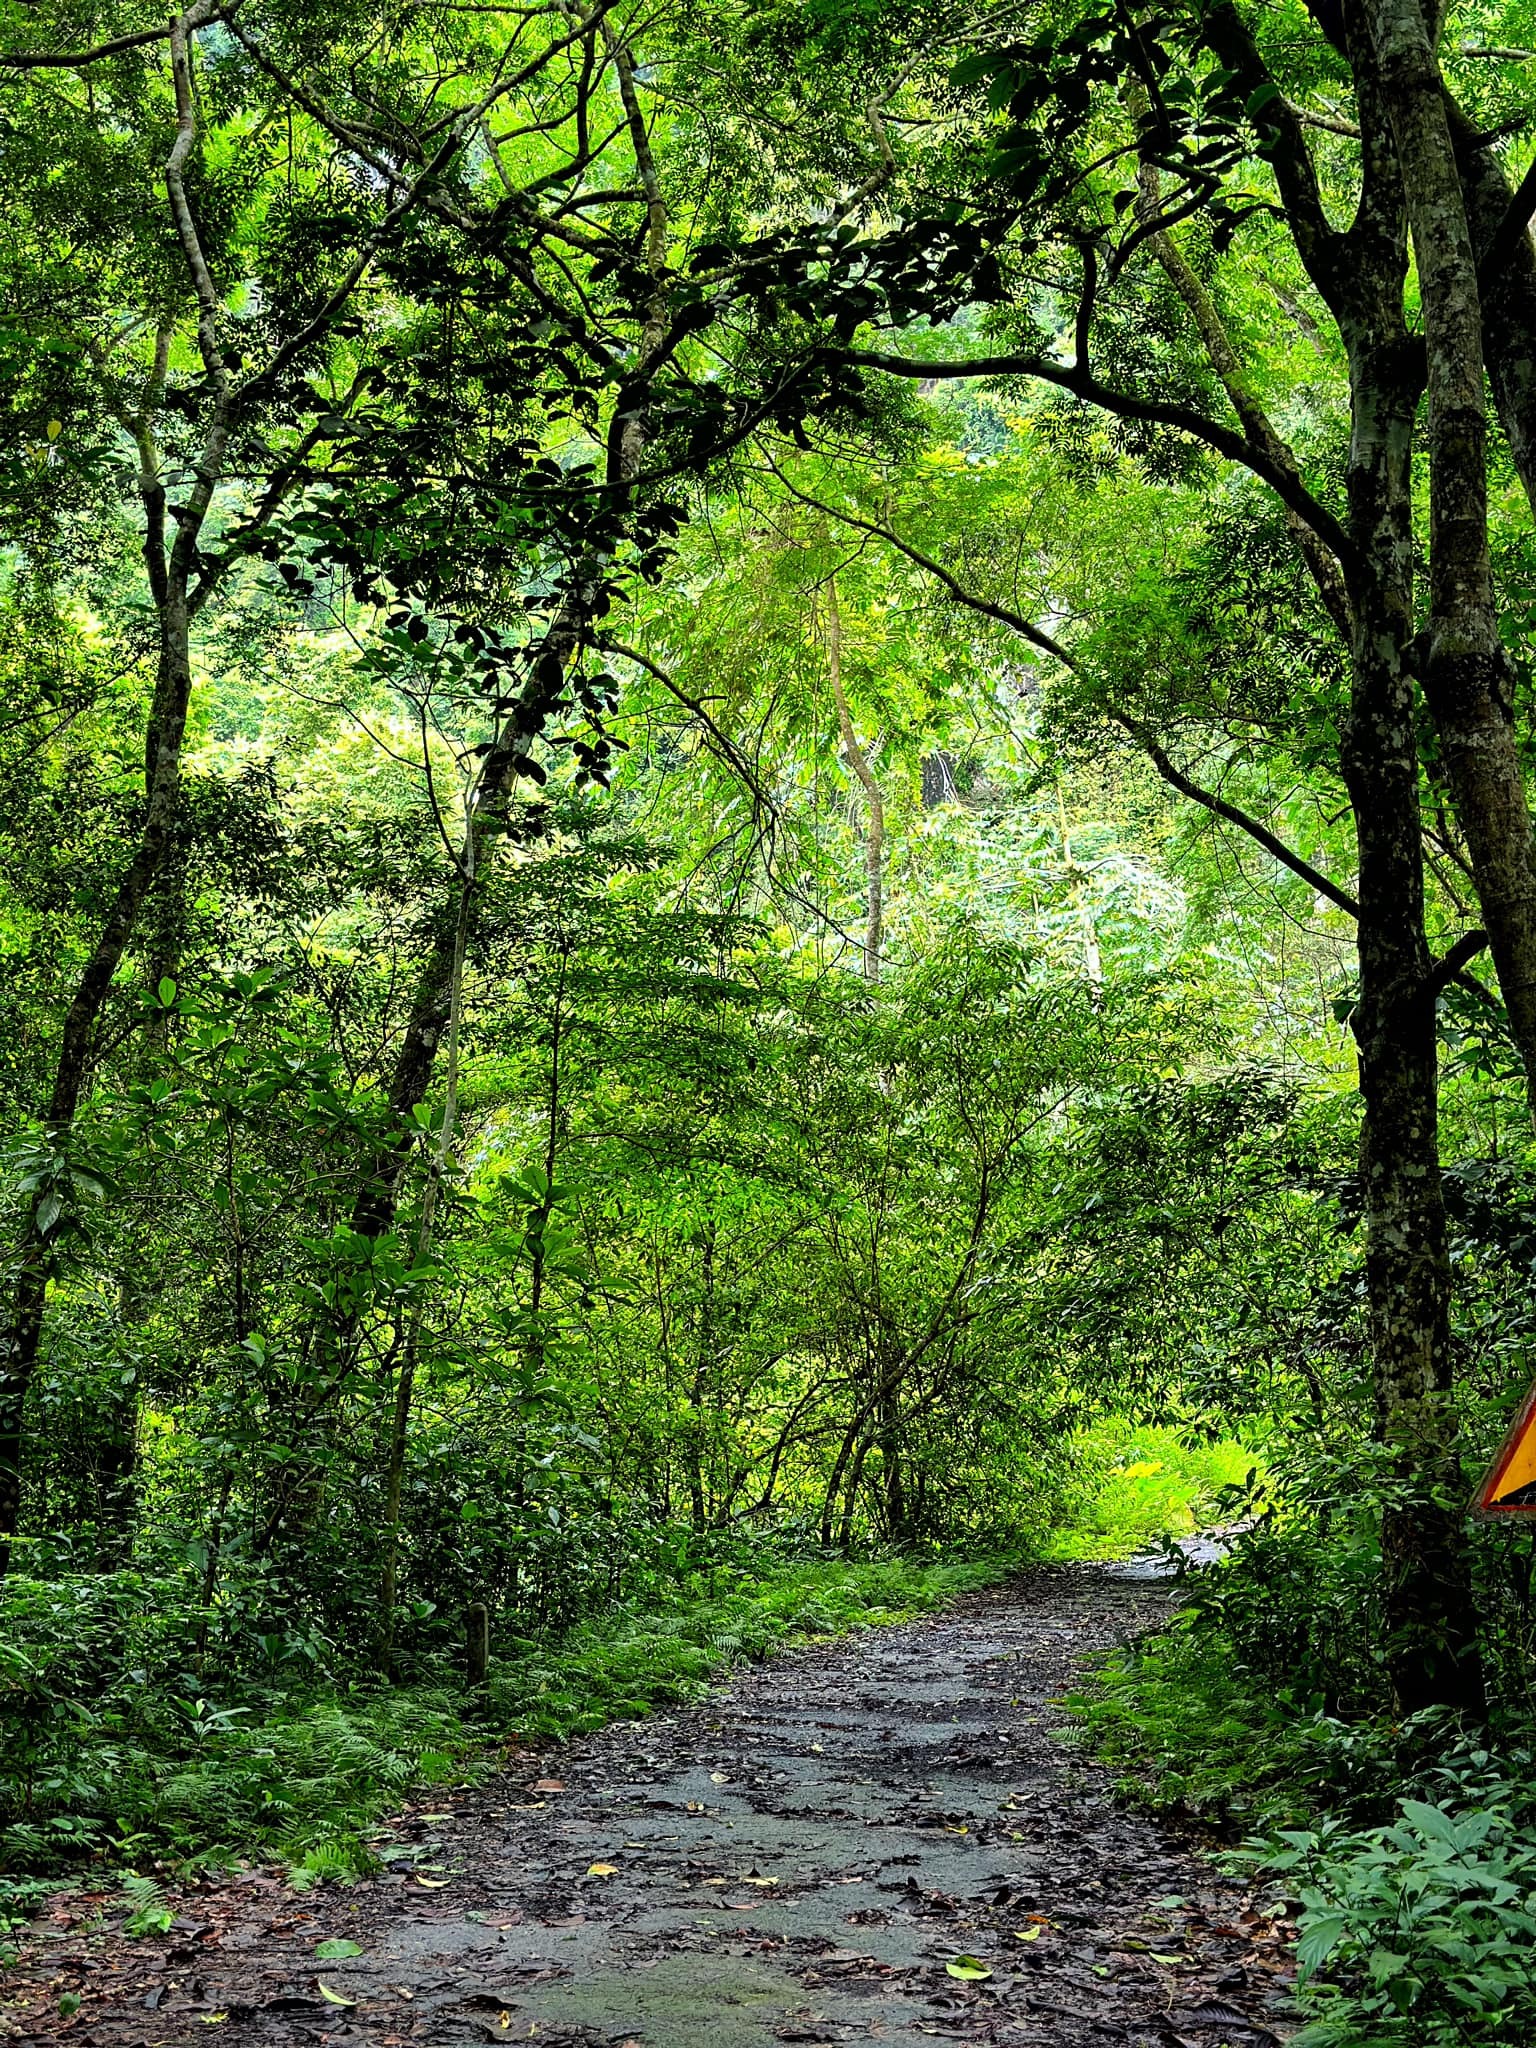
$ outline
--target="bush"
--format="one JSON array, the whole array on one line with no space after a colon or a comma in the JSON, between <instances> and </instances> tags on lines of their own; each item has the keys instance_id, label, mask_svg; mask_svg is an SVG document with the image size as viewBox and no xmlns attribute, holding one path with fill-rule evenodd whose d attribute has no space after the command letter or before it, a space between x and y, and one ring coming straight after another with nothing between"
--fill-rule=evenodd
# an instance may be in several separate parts
<instances>
[{"instance_id":1,"label":"bush","mask_svg":"<svg viewBox=\"0 0 1536 2048\"><path fill-rule=\"evenodd\" d=\"M1163 1536L1186 1536L1217 1517L1224 1497L1242 1489L1256 1463L1252 1454L1236 1441L1190 1442L1177 1429L1133 1424L1112 1416L1079 1433L1072 1446L1078 1481L1070 1520L1051 1537L1045 1554L1054 1558L1117 1558L1131 1555Z\"/></svg>"},{"instance_id":2,"label":"bush","mask_svg":"<svg viewBox=\"0 0 1536 2048\"><path fill-rule=\"evenodd\" d=\"M1509 1801L1467 1809L1405 1799L1393 1824L1354 1834L1331 1822L1311 1830L1287 1830L1263 1861L1268 1871L1292 1884L1303 1908L1298 1953L1303 2001L1312 2019L1292 2048L1507 2048L1536 2037L1536 1848Z\"/></svg>"}]
</instances>

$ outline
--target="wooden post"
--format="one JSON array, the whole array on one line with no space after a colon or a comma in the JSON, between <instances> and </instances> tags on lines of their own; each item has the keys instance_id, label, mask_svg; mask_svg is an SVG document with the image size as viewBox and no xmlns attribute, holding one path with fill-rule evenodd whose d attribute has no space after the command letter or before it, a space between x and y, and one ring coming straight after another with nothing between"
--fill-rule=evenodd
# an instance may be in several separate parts
<instances>
[{"instance_id":1,"label":"wooden post","mask_svg":"<svg viewBox=\"0 0 1536 2048\"><path fill-rule=\"evenodd\" d=\"M484 1603L474 1602L465 1608L466 1652L466 1665L469 1684L473 1687L483 1685L486 1679L489 1653L489 1621L488 1610Z\"/></svg>"}]
</instances>

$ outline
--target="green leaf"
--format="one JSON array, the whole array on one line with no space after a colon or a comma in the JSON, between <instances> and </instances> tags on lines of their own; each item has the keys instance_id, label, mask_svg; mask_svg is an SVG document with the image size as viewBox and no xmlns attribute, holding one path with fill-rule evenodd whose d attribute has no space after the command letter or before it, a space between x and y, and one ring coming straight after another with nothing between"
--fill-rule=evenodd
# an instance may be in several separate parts
<instances>
[{"instance_id":1,"label":"green leaf","mask_svg":"<svg viewBox=\"0 0 1536 2048\"><path fill-rule=\"evenodd\" d=\"M993 1973L990 1967L979 1959L968 1955L959 1955L945 1964L947 1974L963 1981L980 1981L990 1978Z\"/></svg>"},{"instance_id":2,"label":"green leaf","mask_svg":"<svg viewBox=\"0 0 1536 2048\"><path fill-rule=\"evenodd\" d=\"M962 58L953 66L949 75L950 86L963 87L977 83L990 77L1005 62L996 52L986 51L972 53Z\"/></svg>"},{"instance_id":3,"label":"green leaf","mask_svg":"<svg viewBox=\"0 0 1536 2048\"><path fill-rule=\"evenodd\" d=\"M361 1945L347 1938L332 1938L321 1942L314 1948L314 1954L318 1959L335 1960L354 1957L363 1953Z\"/></svg>"},{"instance_id":4,"label":"green leaf","mask_svg":"<svg viewBox=\"0 0 1536 2048\"><path fill-rule=\"evenodd\" d=\"M317 1988L321 1996L330 2003L340 2007L354 2007L357 2001L334 1990L322 1981L317 1979Z\"/></svg>"},{"instance_id":5,"label":"green leaf","mask_svg":"<svg viewBox=\"0 0 1536 2048\"><path fill-rule=\"evenodd\" d=\"M1296 1949L1297 1961L1304 1975L1309 1975L1325 1961L1343 1937L1348 1923L1344 1916L1335 1913L1307 1917Z\"/></svg>"}]
</instances>

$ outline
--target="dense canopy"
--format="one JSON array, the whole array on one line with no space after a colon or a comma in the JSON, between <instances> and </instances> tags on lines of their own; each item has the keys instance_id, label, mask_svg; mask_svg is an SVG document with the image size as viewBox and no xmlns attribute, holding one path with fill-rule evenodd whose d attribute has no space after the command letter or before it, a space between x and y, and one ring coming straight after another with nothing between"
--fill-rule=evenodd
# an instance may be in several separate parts
<instances>
[{"instance_id":1,"label":"dense canopy","mask_svg":"<svg viewBox=\"0 0 1536 2048\"><path fill-rule=\"evenodd\" d=\"M1465 1727L1514 1812L1529 1729L1532 1555L1522 1522L1466 1512L1531 1371L1536 858L1527 788L1536 576L1536 31L1519 0L1440 13L1412 0L894 6L874 0L200 0L171 21L134 1L0 0L0 1088L5 1132L0 1316L0 1784L17 1886L84 1862L316 1842L249 1757L187 1781L182 1715L456 1714L466 1608L489 1610L492 1700L522 1714L529 1670L573 1629L808 1552L924 1558L1058 1549L1150 1429L1202 1473L1203 1511L1248 1529L1201 1603L1186 1694L1219 1667L1254 1711L1383 1745L1359 1818L1381 1818L1406 1765L1381 1730ZM1358 1991L1371 2041L1512 2041L1529 2012L1517 1983L1428 2019Z\"/></svg>"}]
</instances>

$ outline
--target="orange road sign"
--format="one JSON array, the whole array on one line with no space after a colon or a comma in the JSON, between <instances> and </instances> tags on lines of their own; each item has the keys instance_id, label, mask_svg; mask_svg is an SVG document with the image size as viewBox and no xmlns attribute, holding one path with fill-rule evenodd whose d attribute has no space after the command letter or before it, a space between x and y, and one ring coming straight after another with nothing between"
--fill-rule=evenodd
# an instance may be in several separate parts
<instances>
[{"instance_id":1,"label":"orange road sign","mask_svg":"<svg viewBox=\"0 0 1536 2048\"><path fill-rule=\"evenodd\" d=\"M1524 1513L1536 1515L1536 1386L1532 1387L1475 1497L1473 1511L1486 1514Z\"/></svg>"}]
</instances>

